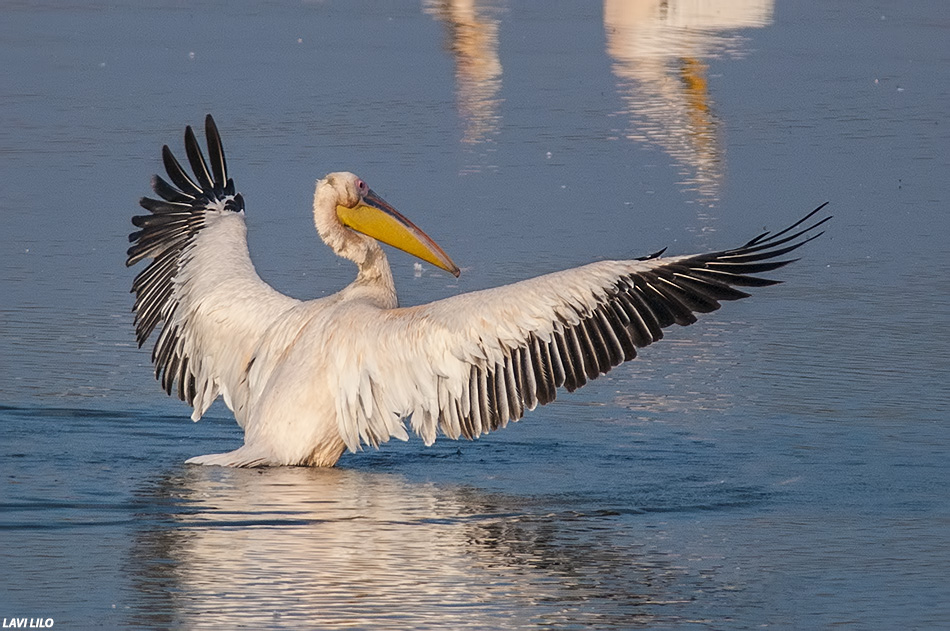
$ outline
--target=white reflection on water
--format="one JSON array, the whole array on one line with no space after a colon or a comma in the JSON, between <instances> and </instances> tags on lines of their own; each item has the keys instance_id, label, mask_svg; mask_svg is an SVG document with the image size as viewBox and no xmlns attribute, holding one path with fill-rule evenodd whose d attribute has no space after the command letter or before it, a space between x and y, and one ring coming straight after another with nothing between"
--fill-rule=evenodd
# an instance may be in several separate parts
<instances>
[{"instance_id":1,"label":"white reflection on water","mask_svg":"<svg viewBox=\"0 0 950 631\"><path fill-rule=\"evenodd\" d=\"M717 201L725 166L720 128L709 92L707 58L722 54L738 54L743 43L742 38L732 33L736 29L766 26L772 20L773 0L734 0L712 3L699 0L605 0L604 17L608 53L614 60L613 68L626 109L620 113L629 117L631 125L624 135L629 139L658 146L680 164L683 189L694 194L695 201L711 206Z\"/></svg>"},{"instance_id":2,"label":"white reflection on water","mask_svg":"<svg viewBox=\"0 0 950 631\"><path fill-rule=\"evenodd\" d=\"M446 36L445 47L451 53L455 63L456 94L458 111L463 125L462 142L467 145L477 145L489 142L499 132L501 117L498 110L502 101L499 95L502 84L502 68L498 51L498 21L492 17L491 9L474 0L427 0L424 10L444 23Z\"/></svg>"},{"instance_id":3,"label":"white reflection on water","mask_svg":"<svg viewBox=\"0 0 950 631\"><path fill-rule=\"evenodd\" d=\"M395 475L355 471L290 468L243 471L189 468L144 490L139 498L149 506L170 506L169 513L139 531L127 565L135 591L132 622L138 626L186 625L225 628L304 624L312 628L491 628L575 624L626 628L655 622L658 608L688 602L683 593L684 572L665 556L628 542L611 515L556 514L522 504L531 498L513 498L473 489L410 483Z\"/></svg>"}]
</instances>

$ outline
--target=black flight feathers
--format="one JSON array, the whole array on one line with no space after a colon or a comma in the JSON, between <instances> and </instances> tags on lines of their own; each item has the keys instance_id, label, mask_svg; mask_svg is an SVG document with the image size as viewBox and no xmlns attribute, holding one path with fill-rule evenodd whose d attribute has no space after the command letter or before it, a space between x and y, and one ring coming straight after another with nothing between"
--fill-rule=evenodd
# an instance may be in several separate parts
<instances>
[{"instance_id":1,"label":"black flight feathers","mask_svg":"<svg viewBox=\"0 0 950 631\"><path fill-rule=\"evenodd\" d=\"M129 234L129 240L133 245L128 250L127 267L145 258L158 258L167 248L181 248L202 225L201 219L205 211L223 206L224 210L239 212L245 208L242 196L235 193L233 180L227 178L227 168L219 133L210 113L206 118L206 133L210 163L210 171L191 126L185 128L185 150L195 178L190 177L165 144L162 150L162 159L171 184L158 175L152 177L152 189L162 199L142 198L138 203L152 214L132 217L133 225L143 229Z\"/></svg>"}]
</instances>

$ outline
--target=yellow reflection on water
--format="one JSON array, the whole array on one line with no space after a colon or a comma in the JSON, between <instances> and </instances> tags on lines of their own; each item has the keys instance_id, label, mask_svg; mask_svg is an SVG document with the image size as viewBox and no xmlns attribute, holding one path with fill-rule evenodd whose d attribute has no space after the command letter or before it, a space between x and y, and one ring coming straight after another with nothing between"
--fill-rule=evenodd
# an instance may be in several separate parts
<instances>
[{"instance_id":1,"label":"yellow reflection on water","mask_svg":"<svg viewBox=\"0 0 950 631\"><path fill-rule=\"evenodd\" d=\"M740 53L743 40L733 32L738 29L760 27L772 22L773 0L605 0L604 17L608 55L614 60L613 71L618 80L618 89L625 103L623 114L629 118L629 127L623 134L629 139L657 146L673 158L681 167L682 185L700 203L711 205L718 200L724 168L720 123L716 116L709 92L708 67L704 60L717 55Z\"/></svg>"},{"instance_id":2,"label":"yellow reflection on water","mask_svg":"<svg viewBox=\"0 0 950 631\"><path fill-rule=\"evenodd\" d=\"M475 0L427 0L426 11L439 19L446 27L446 48L452 53L456 66L456 82L458 110L464 124L463 142L471 144L485 142L498 132L500 121L498 110L501 100L498 96L501 88L502 67L498 52L498 21L491 17L490 11Z\"/></svg>"},{"instance_id":3,"label":"yellow reflection on water","mask_svg":"<svg viewBox=\"0 0 950 631\"><path fill-rule=\"evenodd\" d=\"M452 53L455 64L456 98L458 111L463 127L462 143L472 146L482 145L491 141L499 131L501 120L499 109L502 100L499 96L502 84L502 67L499 56L498 32L499 24L492 16L491 9L474 0L426 0L425 11L434 16L445 25L446 40L445 48Z\"/></svg>"}]
</instances>

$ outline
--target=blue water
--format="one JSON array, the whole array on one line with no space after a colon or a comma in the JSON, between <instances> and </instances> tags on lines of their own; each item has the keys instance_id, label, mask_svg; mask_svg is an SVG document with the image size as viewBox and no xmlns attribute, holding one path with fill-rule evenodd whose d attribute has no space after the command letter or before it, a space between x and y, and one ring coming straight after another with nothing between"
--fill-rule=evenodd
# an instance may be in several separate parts
<instances>
[{"instance_id":1,"label":"blue water","mask_svg":"<svg viewBox=\"0 0 950 631\"><path fill-rule=\"evenodd\" d=\"M189 3L13 3L0 8L0 562L0 617L54 618L56 628L655 629L950 628L950 300L950 51L946 3L720 2L712 15L690 2L516 3L389 2ZM673 332L630 364L479 442L396 443L344 457L336 469L229 470L183 466L185 458L239 447L242 433L220 403L198 424L152 380L148 353L134 344L126 236L165 142L180 154L183 125L199 125L208 111L218 119L235 183L247 199L250 248L262 276L280 290L304 298L332 294L354 274L317 241L308 212L314 181L329 171L351 169L437 240L464 270L458 281L396 252L390 256L404 304L414 304L595 260L644 254L668 245L672 254L736 245L764 228L780 228L827 199L835 217L824 237L802 249L802 261L777 273L785 282Z\"/></svg>"}]
</instances>

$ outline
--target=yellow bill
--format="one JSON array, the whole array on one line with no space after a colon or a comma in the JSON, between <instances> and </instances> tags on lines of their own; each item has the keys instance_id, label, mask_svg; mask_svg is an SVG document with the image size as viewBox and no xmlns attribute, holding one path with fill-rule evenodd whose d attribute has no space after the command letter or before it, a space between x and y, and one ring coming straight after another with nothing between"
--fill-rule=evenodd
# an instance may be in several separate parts
<instances>
[{"instance_id":1,"label":"yellow bill","mask_svg":"<svg viewBox=\"0 0 950 631\"><path fill-rule=\"evenodd\" d=\"M451 273L458 278L460 270L448 256L431 238L371 190L352 208L341 205L337 205L337 215L343 224L357 231L408 253Z\"/></svg>"}]
</instances>

